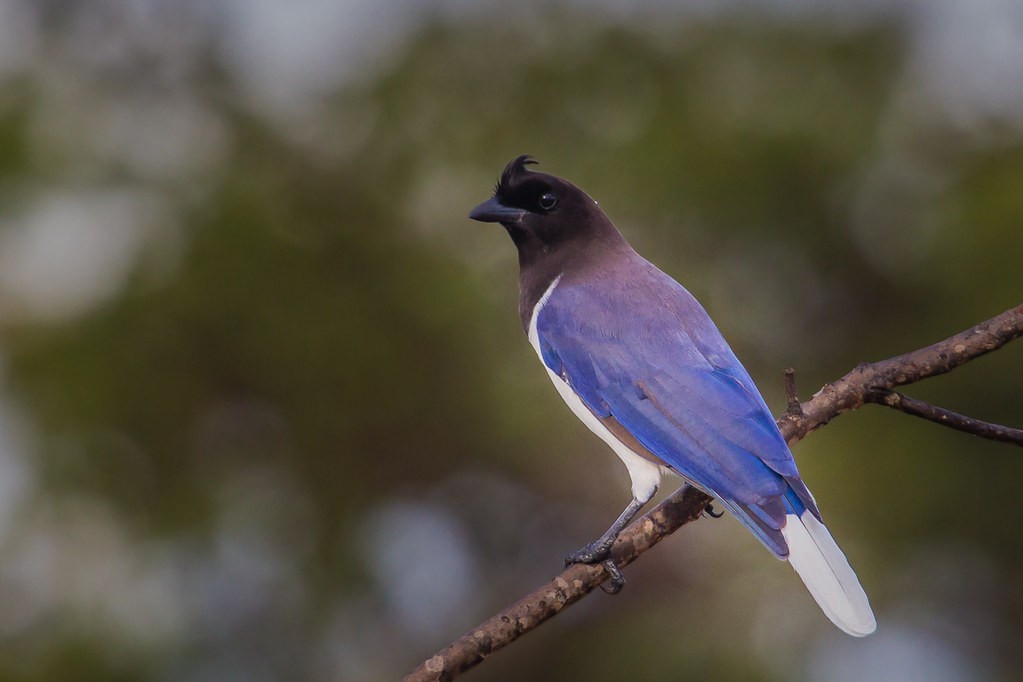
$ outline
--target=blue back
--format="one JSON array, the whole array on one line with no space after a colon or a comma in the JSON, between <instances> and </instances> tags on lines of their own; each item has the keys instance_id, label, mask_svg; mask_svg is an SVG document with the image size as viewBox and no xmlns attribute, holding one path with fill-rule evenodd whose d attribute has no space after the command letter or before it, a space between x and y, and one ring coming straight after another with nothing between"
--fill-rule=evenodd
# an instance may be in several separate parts
<instances>
[{"instance_id":1,"label":"blue back","mask_svg":"<svg viewBox=\"0 0 1023 682\"><path fill-rule=\"evenodd\" d=\"M788 550L780 532L787 514L809 509L819 518L813 499L800 478L790 452L757 388L701 305L680 284L634 253L613 266L565 276L555 289L536 320L542 360L556 374L561 375L595 415L617 420L648 450L689 481L720 500L771 550L784 558Z\"/></svg>"}]
</instances>

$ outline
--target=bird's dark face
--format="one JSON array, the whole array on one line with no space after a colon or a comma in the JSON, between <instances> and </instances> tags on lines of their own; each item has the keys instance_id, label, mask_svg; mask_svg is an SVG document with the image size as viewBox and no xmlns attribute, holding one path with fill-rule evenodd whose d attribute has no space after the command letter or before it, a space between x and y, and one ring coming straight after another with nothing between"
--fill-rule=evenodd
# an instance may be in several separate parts
<instances>
[{"instance_id":1,"label":"bird's dark face","mask_svg":"<svg viewBox=\"0 0 1023 682\"><path fill-rule=\"evenodd\" d=\"M539 172L529 171L525 166L536 163L530 156L520 156L506 166L495 189L494 196L473 209L468 217L483 222L499 222L507 230L519 250L520 262L533 263L558 254L571 246L600 236L608 230L617 231L593 199L580 189L563 179Z\"/></svg>"},{"instance_id":2,"label":"bird's dark face","mask_svg":"<svg viewBox=\"0 0 1023 682\"><path fill-rule=\"evenodd\" d=\"M517 247L519 264L519 311L524 330L528 328L530 318L540 297L557 278L566 277L570 280L594 268L604 268L617 257L632 250L617 229L592 198L576 186L558 177L528 170L525 166L536 163L530 156L520 156L506 166L491 198L474 208L468 216L474 220L500 223L508 232Z\"/></svg>"}]
</instances>

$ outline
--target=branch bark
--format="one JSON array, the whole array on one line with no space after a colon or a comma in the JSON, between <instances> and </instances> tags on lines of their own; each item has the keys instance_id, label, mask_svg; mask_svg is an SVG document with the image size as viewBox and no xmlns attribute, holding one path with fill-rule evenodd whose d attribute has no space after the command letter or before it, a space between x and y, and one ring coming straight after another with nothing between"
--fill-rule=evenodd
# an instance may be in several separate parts
<instances>
[{"instance_id":1,"label":"branch bark","mask_svg":"<svg viewBox=\"0 0 1023 682\"><path fill-rule=\"evenodd\" d=\"M895 394L892 389L948 372L971 360L998 349L1023 335L1023 304L936 344L882 361L861 364L836 381L825 385L808 401L801 403L796 399L794 373L786 371L786 391L789 397L789 407L777 422L788 444L793 444L840 415L869 403L890 404L891 396L898 395L904 407L908 400L945 413L933 420L980 436L1019 443L1012 438L1018 430L977 421ZM609 577L602 566L576 564L455 641L421 664L405 678L405 682L446 682L479 663L487 656L543 623L571 604L583 598ZM619 566L625 566L679 528L699 517L712 499L690 486L685 485L623 532L613 547L612 554Z\"/></svg>"},{"instance_id":2,"label":"branch bark","mask_svg":"<svg viewBox=\"0 0 1023 682\"><path fill-rule=\"evenodd\" d=\"M960 414L902 394L894 391L889 391L870 396L872 402L958 430L985 438L1017 445L1023 447L1023 430L986 422Z\"/></svg>"},{"instance_id":3,"label":"branch bark","mask_svg":"<svg viewBox=\"0 0 1023 682\"><path fill-rule=\"evenodd\" d=\"M791 445L839 415L874 401L873 396L881 395L898 387L918 382L926 378L946 373L971 360L998 349L1023 334L1023 304L931 346L885 360L860 365L838 380L825 385L808 401L801 404L798 411L791 408L784 413L778 423L785 438Z\"/></svg>"}]
</instances>

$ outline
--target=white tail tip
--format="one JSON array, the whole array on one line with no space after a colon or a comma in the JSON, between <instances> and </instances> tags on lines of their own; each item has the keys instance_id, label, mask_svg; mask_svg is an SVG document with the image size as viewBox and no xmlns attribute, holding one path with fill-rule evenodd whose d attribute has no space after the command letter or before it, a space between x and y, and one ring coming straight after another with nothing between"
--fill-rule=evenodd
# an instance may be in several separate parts
<instances>
[{"instance_id":1,"label":"white tail tip","mask_svg":"<svg viewBox=\"0 0 1023 682\"><path fill-rule=\"evenodd\" d=\"M789 562L800 577L822 610L833 623L848 634L859 637L871 634L876 628L876 622L867 597L848 561L827 530L808 510L800 516L788 514L785 527L781 531L789 547Z\"/></svg>"}]
</instances>

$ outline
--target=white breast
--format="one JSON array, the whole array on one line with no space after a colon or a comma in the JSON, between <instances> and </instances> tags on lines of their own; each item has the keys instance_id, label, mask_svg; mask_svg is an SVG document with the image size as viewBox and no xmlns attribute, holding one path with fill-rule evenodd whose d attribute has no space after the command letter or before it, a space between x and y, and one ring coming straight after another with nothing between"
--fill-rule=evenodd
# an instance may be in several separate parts
<instances>
[{"instance_id":1,"label":"white breast","mask_svg":"<svg viewBox=\"0 0 1023 682\"><path fill-rule=\"evenodd\" d=\"M626 466L632 481L632 492L634 497L645 502L656 492L661 476L661 468L638 454L627 446L599 421L572 389L566 381L552 371L544 364L538 336L537 325L539 314L548 301L563 276L559 275L551 284L539 300L533 310L528 329L528 338L559 394L577 417L594 433L612 448Z\"/></svg>"}]
</instances>

